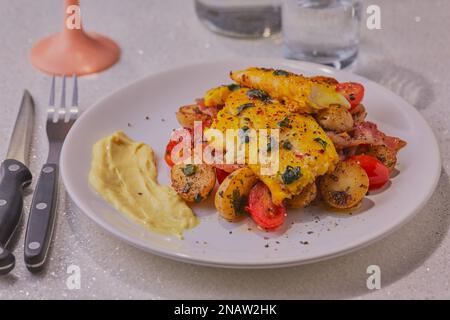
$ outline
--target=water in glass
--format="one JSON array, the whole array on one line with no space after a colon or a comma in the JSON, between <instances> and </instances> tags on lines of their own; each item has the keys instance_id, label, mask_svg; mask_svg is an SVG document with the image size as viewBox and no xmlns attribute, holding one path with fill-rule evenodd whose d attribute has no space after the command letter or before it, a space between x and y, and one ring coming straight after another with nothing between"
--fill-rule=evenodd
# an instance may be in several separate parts
<instances>
[{"instance_id":1,"label":"water in glass","mask_svg":"<svg viewBox=\"0 0 450 320\"><path fill-rule=\"evenodd\" d=\"M342 68L352 63L356 58L358 54L359 44L359 28L361 17L361 4L359 0L283 0L282 14L284 45L284 53L285 57L293 59L304 60L333 66L338 68Z\"/></svg>"}]
</instances>

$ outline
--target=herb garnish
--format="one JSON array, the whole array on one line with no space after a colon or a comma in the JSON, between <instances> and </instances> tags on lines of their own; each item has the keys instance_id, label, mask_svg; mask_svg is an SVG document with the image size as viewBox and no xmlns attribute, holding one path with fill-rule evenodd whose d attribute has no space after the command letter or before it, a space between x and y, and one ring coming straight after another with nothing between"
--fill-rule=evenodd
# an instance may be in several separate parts
<instances>
[{"instance_id":1,"label":"herb garnish","mask_svg":"<svg viewBox=\"0 0 450 320\"><path fill-rule=\"evenodd\" d=\"M275 140L271 137L269 137L269 142L267 144L267 152L271 152L273 147L274 147L275 143Z\"/></svg>"},{"instance_id":2,"label":"herb garnish","mask_svg":"<svg viewBox=\"0 0 450 320\"><path fill-rule=\"evenodd\" d=\"M246 197L241 196L239 191L238 189L234 189L232 195L232 205L235 212L237 214L241 215L245 213L245 211Z\"/></svg>"},{"instance_id":3,"label":"herb garnish","mask_svg":"<svg viewBox=\"0 0 450 320\"><path fill-rule=\"evenodd\" d=\"M237 115L238 115L244 110L248 108L254 107L256 106L252 103L247 103L240 105L237 109Z\"/></svg>"},{"instance_id":4,"label":"herb garnish","mask_svg":"<svg viewBox=\"0 0 450 320\"><path fill-rule=\"evenodd\" d=\"M235 91L241 88L241 86L237 84L231 84L226 87L231 91Z\"/></svg>"},{"instance_id":5,"label":"herb garnish","mask_svg":"<svg viewBox=\"0 0 450 320\"><path fill-rule=\"evenodd\" d=\"M278 76L289 76L290 73L288 71L282 70L275 70L273 73L273 75Z\"/></svg>"},{"instance_id":6,"label":"herb garnish","mask_svg":"<svg viewBox=\"0 0 450 320\"><path fill-rule=\"evenodd\" d=\"M246 94L248 98L253 99L258 99L264 102L265 103L270 102L271 100L270 96L264 91L259 89L249 89Z\"/></svg>"},{"instance_id":7,"label":"herb garnish","mask_svg":"<svg viewBox=\"0 0 450 320\"><path fill-rule=\"evenodd\" d=\"M289 150L291 150L293 146L292 145L290 141L289 140L285 140L282 145L284 149Z\"/></svg>"},{"instance_id":8,"label":"herb garnish","mask_svg":"<svg viewBox=\"0 0 450 320\"><path fill-rule=\"evenodd\" d=\"M282 175L282 177L283 183L287 185L292 183L297 180L302 176L300 167L295 167L295 168L291 166L287 166L285 171Z\"/></svg>"},{"instance_id":9,"label":"herb garnish","mask_svg":"<svg viewBox=\"0 0 450 320\"><path fill-rule=\"evenodd\" d=\"M281 127L292 128L291 124L291 120L287 117L282 120L283 121L278 122L278 126Z\"/></svg>"},{"instance_id":10,"label":"herb garnish","mask_svg":"<svg viewBox=\"0 0 450 320\"><path fill-rule=\"evenodd\" d=\"M195 165L190 164L186 165L183 169L182 167L182 170L185 176L191 176L195 174L197 170L197 167Z\"/></svg>"},{"instance_id":11,"label":"herb garnish","mask_svg":"<svg viewBox=\"0 0 450 320\"><path fill-rule=\"evenodd\" d=\"M240 139L243 139L245 143L249 143L250 139L250 137L247 132L249 129L249 127L248 126L244 126L239 130L238 134Z\"/></svg>"},{"instance_id":12,"label":"herb garnish","mask_svg":"<svg viewBox=\"0 0 450 320\"><path fill-rule=\"evenodd\" d=\"M322 139L319 137L318 137L314 139L314 141L320 144L323 148L324 149L326 149L327 145L327 142Z\"/></svg>"},{"instance_id":13,"label":"herb garnish","mask_svg":"<svg viewBox=\"0 0 450 320\"><path fill-rule=\"evenodd\" d=\"M195 195L194 200L196 203L200 203L203 199L203 197L199 194L201 193L199 193Z\"/></svg>"}]
</instances>

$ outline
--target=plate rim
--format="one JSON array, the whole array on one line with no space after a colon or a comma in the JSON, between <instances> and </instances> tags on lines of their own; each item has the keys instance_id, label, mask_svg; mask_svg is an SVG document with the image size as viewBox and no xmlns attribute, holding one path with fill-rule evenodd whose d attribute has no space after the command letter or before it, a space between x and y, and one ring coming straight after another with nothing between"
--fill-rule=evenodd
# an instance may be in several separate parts
<instances>
[{"instance_id":1,"label":"plate rim","mask_svg":"<svg viewBox=\"0 0 450 320\"><path fill-rule=\"evenodd\" d=\"M205 266L240 269L261 269L285 267L307 264L334 258L366 247L393 233L412 219L428 202L435 191L439 181L442 165L440 149L434 131L419 111L407 101L389 89L367 78L346 70L340 70L314 63L276 58L233 58L225 59L211 60L189 64L183 64L148 74L119 88L103 96L83 112L67 136L62 149L60 165L62 180L70 199L83 214L87 216L99 226L112 235L127 243L144 251L160 256L182 262ZM429 132L431 139L431 147L435 152L435 157L437 161L434 172L432 172L432 182L428 191L423 197L419 205L410 213L389 227L382 230L357 242L353 242L347 246L333 252L316 255L310 258L295 259L291 258L278 259L274 262L231 262L218 259L212 260L205 257L195 257L159 248L137 238L129 238L96 216L83 201L73 194L76 194L65 169L67 141L71 141L73 133L84 118L89 116L96 109L113 96L118 95L129 90L142 82L166 73L177 71L184 68L189 68L211 64L240 64L248 62L254 65L264 64L290 66L297 69L315 69L327 74L349 75L353 78L359 78L363 81L390 93L409 107L416 117Z\"/></svg>"}]
</instances>

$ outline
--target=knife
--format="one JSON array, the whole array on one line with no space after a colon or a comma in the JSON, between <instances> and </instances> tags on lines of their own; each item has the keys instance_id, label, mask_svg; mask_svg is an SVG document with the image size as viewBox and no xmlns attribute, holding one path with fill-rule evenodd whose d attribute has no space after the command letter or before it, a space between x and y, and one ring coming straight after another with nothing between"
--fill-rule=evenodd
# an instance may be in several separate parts
<instances>
[{"instance_id":1,"label":"knife","mask_svg":"<svg viewBox=\"0 0 450 320\"><path fill-rule=\"evenodd\" d=\"M21 219L23 208L23 197L24 189L31 184L32 179L32 175L30 171L27 167L29 158L30 145L34 122L34 102L30 93L25 89L16 122L14 127L6 157L0 166L0 275L7 274L15 267L15 256L6 248L15 231Z\"/></svg>"}]
</instances>

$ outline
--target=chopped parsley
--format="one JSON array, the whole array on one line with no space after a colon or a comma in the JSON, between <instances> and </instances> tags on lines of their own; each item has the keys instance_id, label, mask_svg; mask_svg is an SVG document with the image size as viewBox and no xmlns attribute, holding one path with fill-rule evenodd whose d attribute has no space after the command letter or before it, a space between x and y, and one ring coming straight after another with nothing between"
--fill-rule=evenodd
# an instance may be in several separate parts
<instances>
[{"instance_id":1,"label":"chopped parsley","mask_svg":"<svg viewBox=\"0 0 450 320\"><path fill-rule=\"evenodd\" d=\"M289 150L291 150L293 146L292 145L290 141L289 140L285 140L282 145L284 149Z\"/></svg>"},{"instance_id":2,"label":"chopped parsley","mask_svg":"<svg viewBox=\"0 0 450 320\"><path fill-rule=\"evenodd\" d=\"M267 152L271 152L275 145L275 140L271 138L273 137L269 137L269 141L267 145Z\"/></svg>"},{"instance_id":3,"label":"chopped parsley","mask_svg":"<svg viewBox=\"0 0 450 320\"><path fill-rule=\"evenodd\" d=\"M273 73L273 75L278 76L289 76L290 73L288 71L282 70L275 70Z\"/></svg>"},{"instance_id":4,"label":"chopped parsley","mask_svg":"<svg viewBox=\"0 0 450 320\"><path fill-rule=\"evenodd\" d=\"M247 126L245 126L240 129L239 130L239 138L244 140L245 143L249 143L250 141L250 137L247 132L249 129L249 127Z\"/></svg>"},{"instance_id":5,"label":"chopped parsley","mask_svg":"<svg viewBox=\"0 0 450 320\"><path fill-rule=\"evenodd\" d=\"M314 141L320 144L323 148L324 149L326 149L327 145L328 145L326 141L325 141L319 137L318 137L314 139Z\"/></svg>"},{"instance_id":6,"label":"chopped parsley","mask_svg":"<svg viewBox=\"0 0 450 320\"><path fill-rule=\"evenodd\" d=\"M241 86L237 84L231 84L226 87L231 91L235 91L241 88Z\"/></svg>"},{"instance_id":7,"label":"chopped parsley","mask_svg":"<svg viewBox=\"0 0 450 320\"><path fill-rule=\"evenodd\" d=\"M203 197L199 194L201 193L197 193L194 198L195 203L200 203L203 199Z\"/></svg>"},{"instance_id":8,"label":"chopped parsley","mask_svg":"<svg viewBox=\"0 0 450 320\"><path fill-rule=\"evenodd\" d=\"M282 177L283 183L287 185L292 183L297 180L302 176L300 167L295 167L295 168L291 166L287 166L285 171L282 175Z\"/></svg>"},{"instance_id":9,"label":"chopped parsley","mask_svg":"<svg viewBox=\"0 0 450 320\"><path fill-rule=\"evenodd\" d=\"M259 89L249 89L246 94L248 98L253 99L258 99L266 103L271 101L271 99L269 95L264 91Z\"/></svg>"},{"instance_id":10,"label":"chopped parsley","mask_svg":"<svg viewBox=\"0 0 450 320\"><path fill-rule=\"evenodd\" d=\"M247 103L240 105L237 109L237 115L239 115L243 110L253 107L254 107L256 106L252 103Z\"/></svg>"},{"instance_id":11,"label":"chopped parsley","mask_svg":"<svg viewBox=\"0 0 450 320\"><path fill-rule=\"evenodd\" d=\"M197 167L195 165L190 164L186 165L183 169L182 167L182 170L185 176L191 176L195 174L197 170Z\"/></svg>"},{"instance_id":12,"label":"chopped parsley","mask_svg":"<svg viewBox=\"0 0 450 320\"><path fill-rule=\"evenodd\" d=\"M238 189L234 189L232 195L232 200L231 198L233 208L236 214L241 215L245 213L246 197L241 196L239 191Z\"/></svg>"},{"instance_id":13,"label":"chopped parsley","mask_svg":"<svg viewBox=\"0 0 450 320\"><path fill-rule=\"evenodd\" d=\"M283 121L278 122L278 126L281 127L292 128L291 121L288 117L287 117L282 120Z\"/></svg>"}]
</instances>

